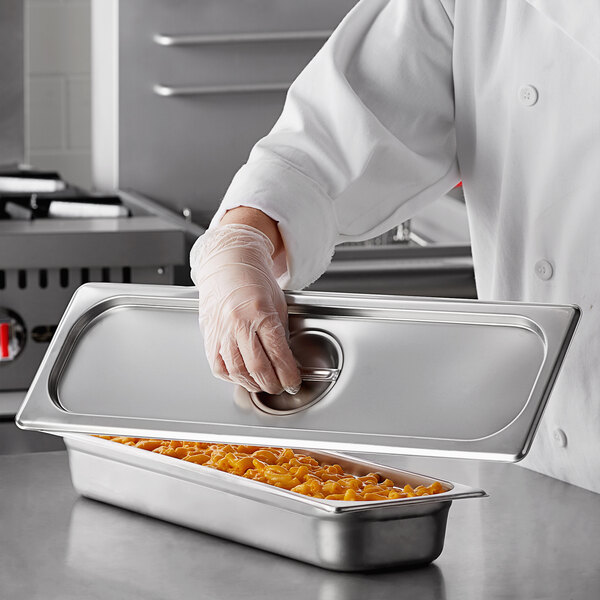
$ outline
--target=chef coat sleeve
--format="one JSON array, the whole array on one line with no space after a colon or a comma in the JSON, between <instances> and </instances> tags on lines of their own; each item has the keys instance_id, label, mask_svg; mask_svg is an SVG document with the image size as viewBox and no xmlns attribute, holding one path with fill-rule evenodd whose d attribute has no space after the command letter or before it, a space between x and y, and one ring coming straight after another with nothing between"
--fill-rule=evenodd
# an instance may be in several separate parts
<instances>
[{"instance_id":1,"label":"chef coat sleeve","mask_svg":"<svg viewBox=\"0 0 600 600\"><path fill-rule=\"evenodd\" d=\"M303 288L325 272L337 243L367 239L382 233L414 215L415 211L449 191L459 180L456 153L452 68L453 25L441 0L362 0L349 14L289 89L283 112L271 132L255 145L246 164L236 174L210 226L217 224L227 210L241 205L258 208L278 222L286 250L287 264L278 265L279 284L288 289Z\"/></svg>"}]
</instances>

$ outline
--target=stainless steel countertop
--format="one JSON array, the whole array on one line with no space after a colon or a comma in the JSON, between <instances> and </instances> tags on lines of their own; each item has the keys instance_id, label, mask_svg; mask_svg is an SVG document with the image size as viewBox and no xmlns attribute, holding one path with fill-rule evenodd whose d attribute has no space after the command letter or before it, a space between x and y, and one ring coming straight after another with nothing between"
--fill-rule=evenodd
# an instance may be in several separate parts
<instances>
[{"instance_id":1,"label":"stainless steel countertop","mask_svg":"<svg viewBox=\"0 0 600 600\"><path fill-rule=\"evenodd\" d=\"M513 465L431 459L399 459L370 456L372 460L484 488L491 497L453 502L450 512L445 548L438 560L426 568L366 575L335 573L78 497L71 486L66 452L0 456L0 597L13 600L164 599L184 597L203 599L370 600L411 597L443 600L544 599L597 600L600 596L600 496Z\"/></svg>"}]
</instances>

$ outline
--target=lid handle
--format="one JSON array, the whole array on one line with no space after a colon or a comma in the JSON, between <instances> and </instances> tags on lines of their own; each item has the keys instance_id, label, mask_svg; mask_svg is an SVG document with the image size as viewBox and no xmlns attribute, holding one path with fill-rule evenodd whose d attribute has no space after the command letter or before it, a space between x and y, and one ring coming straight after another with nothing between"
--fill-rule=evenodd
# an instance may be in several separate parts
<instances>
[{"instance_id":1,"label":"lid handle","mask_svg":"<svg viewBox=\"0 0 600 600\"><path fill-rule=\"evenodd\" d=\"M300 374L303 381L324 382L332 382L336 381L341 370L337 368L305 367L299 367Z\"/></svg>"},{"instance_id":2,"label":"lid handle","mask_svg":"<svg viewBox=\"0 0 600 600\"><path fill-rule=\"evenodd\" d=\"M323 398L335 384L339 377L343 363L343 353L340 344L332 334L320 329L302 329L292 333L290 337L290 346L299 366L302 383L300 390L294 395L284 392L278 395L272 395L264 392L252 393L251 398L255 406L263 412L276 415L292 414L310 407Z\"/></svg>"}]
</instances>

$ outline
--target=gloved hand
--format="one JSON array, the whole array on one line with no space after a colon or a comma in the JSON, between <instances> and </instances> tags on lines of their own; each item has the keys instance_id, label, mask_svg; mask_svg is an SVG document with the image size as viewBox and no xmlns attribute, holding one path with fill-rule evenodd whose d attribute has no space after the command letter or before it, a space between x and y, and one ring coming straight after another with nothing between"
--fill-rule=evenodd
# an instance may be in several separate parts
<instances>
[{"instance_id":1,"label":"gloved hand","mask_svg":"<svg viewBox=\"0 0 600 600\"><path fill-rule=\"evenodd\" d=\"M273 246L268 237L258 230L248 225L228 224L209 230L197 240L190 254L191 276L199 291L199 318L204 337L206 355L214 375L221 378L241 385L249 391L264 391L277 395L284 390L296 394L301 384L301 378L287 339L287 307L284 295L275 278L272 258Z\"/></svg>"}]
</instances>

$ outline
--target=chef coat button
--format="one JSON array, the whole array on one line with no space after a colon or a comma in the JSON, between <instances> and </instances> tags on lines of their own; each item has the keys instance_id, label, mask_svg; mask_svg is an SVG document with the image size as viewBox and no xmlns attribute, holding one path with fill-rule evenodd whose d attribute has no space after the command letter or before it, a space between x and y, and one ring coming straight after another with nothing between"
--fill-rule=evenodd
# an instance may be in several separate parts
<instances>
[{"instance_id":1,"label":"chef coat button","mask_svg":"<svg viewBox=\"0 0 600 600\"><path fill-rule=\"evenodd\" d=\"M559 446L563 448L567 446L567 437L565 433L562 429L558 428L554 430L553 434L553 438L557 444Z\"/></svg>"},{"instance_id":2,"label":"chef coat button","mask_svg":"<svg viewBox=\"0 0 600 600\"><path fill-rule=\"evenodd\" d=\"M518 95L520 102L525 106L533 106L537 101L539 96L538 92L536 88L530 85L524 85L519 88Z\"/></svg>"},{"instance_id":3,"label":"chef coat button","mask_svg":"<svg viewBox=\"0 0 600 600\"><path fill-rule=\"evenodd\" d=\"M534 269L536 274L541 280L546 281L552 278L553 274L553 269L552 265L548 260L543 259L538 261L535 265Z\"/></svg>"}]
</instances>

